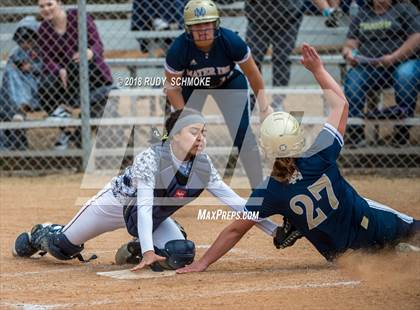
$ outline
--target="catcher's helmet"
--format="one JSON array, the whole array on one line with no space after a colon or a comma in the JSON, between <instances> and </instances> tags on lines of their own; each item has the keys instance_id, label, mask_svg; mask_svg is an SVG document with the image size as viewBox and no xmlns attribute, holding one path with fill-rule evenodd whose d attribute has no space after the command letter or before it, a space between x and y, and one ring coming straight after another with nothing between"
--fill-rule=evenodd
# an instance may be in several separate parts
<instances>
[{"instance_id":1,"label":"catcher's helmet","mask_svg":"<svg viewBox=\"0 0 420 310\"><path fill-rule=\"evenodd\" d=\"M261 126L260 133L260 139L261 145L266 155L271 158L284 157L290 157L299 154L303 149L305 142L299 123L292 115L286 112L275 112L266 117Z\"/></svg>"},{"instance_id":2,"label":"catcher's helmet","mask_svg":"<svg viewBox=\"0 0 420 310\"><path fill-rule=\"evenodd\" d=\"M220 22L220 18L218 10L216 5L213 1L209 0L190 0L186 5L184 9L184 20L185 26L188 32L190 26L197 24L212 22L216 22L216 28L218 27Z\"/></svg>"}]
</instances>

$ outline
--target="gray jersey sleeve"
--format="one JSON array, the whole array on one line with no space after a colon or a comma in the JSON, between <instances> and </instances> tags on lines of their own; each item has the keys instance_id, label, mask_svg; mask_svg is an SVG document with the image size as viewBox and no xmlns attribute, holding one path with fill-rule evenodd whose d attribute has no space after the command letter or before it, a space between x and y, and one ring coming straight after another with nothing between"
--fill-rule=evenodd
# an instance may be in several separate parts
<instances>
[{"instance_id":1,"label":"gray jersey sleeve","mask_svg":"<svg viewBox=\"0 0 420 310\"><path fill-rule=\"evenodd\" d=\"M132 176L136 181L140 181L148 186L148 187L153 188L155 187L155 176L157 172L159 159L157 155L152 148L148 148L136 156L132 168Z\"/></svg>"}]
</instances>

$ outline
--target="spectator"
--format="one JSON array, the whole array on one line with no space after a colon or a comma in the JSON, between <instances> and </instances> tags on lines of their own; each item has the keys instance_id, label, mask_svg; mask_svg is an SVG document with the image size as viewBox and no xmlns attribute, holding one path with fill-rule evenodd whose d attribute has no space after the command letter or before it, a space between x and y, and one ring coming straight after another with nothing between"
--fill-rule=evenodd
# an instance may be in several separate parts
<instances>
[{"instance_id":1,"label":"spectator","mask_svg":"<svg viewBox=\"0 0 420 310\"><path fill-rule=\"evenodd\" d=\"M246 36L246 41L250 48L258 67L261 72L261 66L270 44L272 45L273 86L287 86L289 82L291 65L289 60L289 56L293 50L303 15L302 9L303 5L303 0L276 0L272 1L264 0L246 0L245 5L245 11L248 22L248 26ZM275 96L272 105L275 110L282 109L283 96Z\"/></svg>"},{"instance_id":2,"label":"spectator","mask_svg":"<svg viewBox=\"0 0 420 310\"><path fill-rule=\"evenodd\" d=\"M40 98L42 107L53 117L69 117L71 113L64 107L68 105L74 107L79 107L79 61L80 57L78 49L78 30L77 10L71 9L67 11L63 9L59 0L38 0L40 14L43 19L39 29L39 44L43 65L44 74L40 87ZM110 69L106 64L103 57L103 46L93 18L88 14L87 19L88 47L87 56L89 63L89 80L91 112L91 117L101 117L113 82ZM62 130L55 146L59 149L66 149L71 138L68 132Z\"/></svg>"},{"instance_id":3,"label":"spectator","mask_svg":"<svg viewBox=\"0 0 420 310\"><path fill-rule=\"evenodd\" d=\"M171 0L173 1L165 0L134 0L133 4L131 26L131 30L141 30L145 31L156 30L158 31L163 30L176 30L181 28L182 24L182 11L184 6L187 1L185 0ZM145 39L138 39L140 50L146 57L148 55L149 49L148 50L149 41ZM166 39L165 42L166 47L172 43L173 39Z\"/></svg>"},{"instance_id":4,"label":"spectator","mask_svg":"<svg viewBox=\"0 0 420 310\"><path fill-rule=\"evenodd\" d=\"M304 10L305 14L313 14L317 15L320 13L326 17L325 24L328 27L336 27L340 26L340 22L345 14L352 16L357 14L358 8L364 5L365 0L305 0L304 6Z\"/></svg>"},{"instance_id":5,"label":"spectator","mask_svg":"<svg viewBox=\"0 0 420 310\"><path fill-rule=\"evenodd\" d=\"M376 110L370 113L370 117L379 118L403 118L413 116L415 111L416 99L420 85L420 15L416 8L410 3L405 2L399 3L394 3L389 0L370 0L365 7L361 8L357 16L352 20L345 44L342 51L344 58L352 66L345 79L345 92L350 104L350 117L362 117L367 94L370 90L378 90L384 87L394 87L396 106L380 110ZM364 127L352 125L349 134L349 143L354 146L364 141ZM407 126L396 126L394 140L401 144L407 143L409 139L409 132Z\"/></svg>"},{"instance_id":6,"label":"spectator","mask_svg":"<svg viewBox=\"0 0 420 310\"><path fill-rule=\"evenodd\" d=\"M39 108L38 96L37 96L40 71L42 65L37 53L36 43L37 39L37 32L39 24L31 15L21 20L17 25L13 38L17 45L10 53L6 66L0 91L0 120L5 121L22 121L26 118L26 113ZM0 148L23 150L27 147L27 140L25 130L21 129L15 130L1 130L0 144Z\"/></svg>"},{"instance_id":7,"label":"spectator","mask_svg":"<svg viewBox=\"0 0 420 310\"><path fill-rule=\"evenodd\" d=\"M325 24L328 27L338 27L339 23L339 21L342 17L343 16L343 12L341 8L340 7L340 0L313 0L309 2L309 5L315 5L320 12L322 12L322 15L326 17Z\"/></svg>"}]
</instances>

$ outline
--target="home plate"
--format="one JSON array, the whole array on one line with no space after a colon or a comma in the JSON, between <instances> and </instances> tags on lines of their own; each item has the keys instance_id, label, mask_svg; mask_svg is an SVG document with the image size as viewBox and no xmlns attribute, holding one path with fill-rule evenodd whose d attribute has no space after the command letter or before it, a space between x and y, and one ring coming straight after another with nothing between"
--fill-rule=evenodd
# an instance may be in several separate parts
<instances>
[{"instance_id":1,"label":"home plate","mask_svg":"<svg viewBox=\"0 0 420 310\"><path fill-rule=\"evenodd\" d=\"M98 275L103 276L110 277L116 279L126 280L143 279L155 278L173 276L177 273L176 272L172 270L166 270L162 272L155 272L149 269L150 270L142 270L135 272L130 271L130 269L123 269L125 270L120 270L105 272L97 272Z\"/></svg>"}]
</instances>

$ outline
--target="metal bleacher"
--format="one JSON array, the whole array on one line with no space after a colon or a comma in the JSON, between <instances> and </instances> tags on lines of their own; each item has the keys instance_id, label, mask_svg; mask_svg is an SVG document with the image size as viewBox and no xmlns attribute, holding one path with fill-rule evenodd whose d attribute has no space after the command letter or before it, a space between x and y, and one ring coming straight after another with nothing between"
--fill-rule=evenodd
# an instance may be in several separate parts
<instances>
[{"instance_id":1,"label":"metal bleacher","mask_svg":"<svg viewBox=\"0 0 420 310\"><path fill-rule=\"evenodd\" d=\"M131 4L95 4L87 6L87 11L95 17L97 26L104 44L105 51L138 51L137 39L156 39L173 38L179 35L182 31L178 30L158 31L130 31ZM337 51L345 37L347 27L329 28L323 26L322 17L318 16L305 16L298 37L297 46L303 42L307 42L316 46L325 47ZM37 5L27 7L3 7L0 12L0 42L4 51L10 50L13 45L12 36L16 21L27 15L36 15L38 11ZM245 4L241 1L228 4L221 4L220 9L222 17L222 25L234 30L244 38L247 24L243 9ZM121 68L132 76L136 75L137 68L162 68L163 59L113 57L107 59L110 66L116 69ZM323 61L331 65L337 77L341 76L344 62L339 55L324 55ZM292 73L292 83L307 84L304 76ZM299 56L292 55L290 59L294 64L299 65ZM270 63L269 55L265 60L266 65ZM66 8L75 8L75 5L67 5ZM4 67L4 59L0 65ZM271 80L267 75L266 80Z\"/></svg>"},{"instance_id":2,"label":"metal bleacher","mask_svg":"<svg viewBox=\"0 0 420 310\"><path fill-rule=\"evenodd\" d=\"M131 4L93 4L87 6L87 11L94 16L106 51L125 51L138 50L137 39L153 39L174 38L182 31L130 31L130 24ZM344 41L347 30L346 26L335 28L325 28L321 16L305 16L299 32L297 46L303 42L307 42L323 49L327 49L330 53L322 55L322 59L334 76L342 81L346 71L346 65L339 52L339 48ZM141 75L162 76L164 58L135 58L113 57L105 60L112 69L114 77L129 76L133 77ZM38 6L27 6L25 7L2 7L0 13L0 42L3 52L9 50L13 44L11 38L16 21L27 15L36 15L38 11ZM300 57L297 52L290 56L292 66L291 89L272 89L267 91L282 94L289 94L299 91L321 95L321 90L313 87L314 81L297 69L300 65ZM222 25L237 31L244 38L247 23L243 10L245 4L241 1L226 5L220 5L222 20ZM73 127L81 126L81 119L70 119L54 122L43 119L20 122L0 122L0 129L32 128ZM91 119L89 123L93 126L105 125L118 126L156 125L162 123L162 117L123 117L108 119ZM0 157L60 157L65 156L82 157L82 150L69 149L64 151L52 150L0 151ZM359 149L345 149L344 154L420 154L420 146L413 146L405 149L378 147L374 147ZM114 95L141 96L150 96L160 100L164 95L161 89L121 89L114 92ZM420 126L420 120L416 117L402 120L368 121L357 119L350 119L348 124L364 124L368 123L373 126L386 123ZM98 156L111 155L123 151L118 149L102 149L97 154ZM266 55L264 62L264 71L270 71L271 57ZM218 124L224 122L221 117L209 118L209 124ZM304 121L313 124L318 123L319 119L308 118ZM263 74L267 85L270 85L271 78L269 74ZM0 65L0 78L6 60L2 59ZM216 149L208 151L218 153ZM256 118L252 122L259 122ZM70 8L76 6L64 6Z\"/></svg>"}]
</instances>

